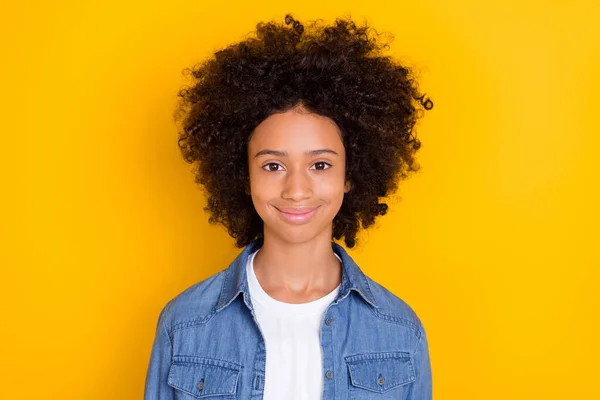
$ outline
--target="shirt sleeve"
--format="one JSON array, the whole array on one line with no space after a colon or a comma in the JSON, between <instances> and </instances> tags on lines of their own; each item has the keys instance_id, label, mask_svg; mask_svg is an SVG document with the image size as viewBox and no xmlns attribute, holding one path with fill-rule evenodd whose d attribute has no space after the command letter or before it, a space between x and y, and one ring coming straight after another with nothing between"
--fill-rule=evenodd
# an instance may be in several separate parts
<instances>
[{"instance_id":1,"label":"shirt sleeve","mask_svg":"<svg viewBox=\"0 0 600 400\"><path fill-rule=\"evenodd\" d=\"M167 304L161 311L157 322L155 336L152 347L145 383L144 400L175 400L174 388L168 385L167 380L172 358L172 343L165 322L167 311L169 304Z\"/></svg>"},{"instance_id":2,"label":"shirt sleeve","mask_svg":"<svg viewBox=\"0 0 600 400\"><path fill-rule=\"evenodd\" d=\"M429 352L428 342L424 327L421 323L419 331L420 334L417 340L417 345L413 357L415 368L416 380L413 384L406 400L432 400L432 377Z\"/></svg>"}]
</instances>

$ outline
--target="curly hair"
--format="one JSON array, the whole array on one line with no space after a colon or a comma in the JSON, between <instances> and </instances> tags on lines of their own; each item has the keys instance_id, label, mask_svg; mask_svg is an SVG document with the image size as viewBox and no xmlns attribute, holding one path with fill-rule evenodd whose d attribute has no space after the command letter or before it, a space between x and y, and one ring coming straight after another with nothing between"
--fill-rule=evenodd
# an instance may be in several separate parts
<instances>
[{"instance_id":1,"label":"curly hair","mask_svg":"<svg viewBox=\"0 0 600 400\"><path fill-rule=\"evenodd\" d=\"M203 186L208 196L205 210L210 214L209 223L223 225L240 248L263 236L263 224L246 190L249 186L247 145L255 127L273 113L286 111L300 105L314 113L331 118L339 126L346 151L346 178L352 185L333 221L331 240L343 238L349 248L355 247L357 230L373 225L376 216L387 214L388 205L378 200L397 190L399 181L420 168L413 157L422 144L413 134L413 126L422 114L421 107L429 111L433 106L431 100L420 94L411 70L381 53L390 46L366 23L358 27L349 17L339 18L330 26L322 26L319 19L308 23L309 30L288 14L284 24L259 22L256 26L256 35L215 52L212 57L183 71L192 75L194 83L179 90L180 99L174 115L176 120L182 120L182 128L179 133L178 145L186 162L195 164L195 182Z\"/></svg>"}]
</instances>

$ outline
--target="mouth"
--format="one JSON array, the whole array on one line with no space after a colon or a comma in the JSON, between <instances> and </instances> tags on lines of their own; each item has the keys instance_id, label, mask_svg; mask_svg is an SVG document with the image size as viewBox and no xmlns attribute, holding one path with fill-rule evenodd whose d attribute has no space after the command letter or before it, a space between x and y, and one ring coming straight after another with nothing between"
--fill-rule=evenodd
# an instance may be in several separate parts
<instances>
[{"instance_id":1,"label":"mouth","mask_svg":"<svg viewBox=\"0 0 600 400\"><path fill-rule=\"evenodd\" d=\"M306 210L308 211L300 210L291 210L283 211L277 208L276 208L280 213L285 220L292 223L302 223L310 220L312 216L316 213L316 210L320 207L315 207L317 208Z\"/></svg>"}]
</instances>

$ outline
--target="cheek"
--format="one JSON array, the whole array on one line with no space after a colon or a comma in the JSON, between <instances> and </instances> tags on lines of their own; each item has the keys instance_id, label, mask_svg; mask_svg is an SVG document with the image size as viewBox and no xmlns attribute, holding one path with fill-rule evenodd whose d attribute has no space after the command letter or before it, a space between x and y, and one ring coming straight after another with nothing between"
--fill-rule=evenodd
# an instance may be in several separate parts
<instances>
[{"instance_id":1,"label":"cheek","mask_svg":"<svg viewBox=\"0 0 600 400\"><path fill-rule=\"evenodd\" d=\"M260 208L264 208L266 207L266 203L270 201L272 199L272 195L264 191L266 190L262 187L252 187L251 192L252 201L253 201L255 208L259 209Z\"/></svg>"},{"instance_id":2,"label":"cheek","mask_svg":"<svg viewBox=\"0 0 600 400\"><path fill-rule=\"evenodd\" d=\"M332 175L322 180L315 190L315 193L319 193L326 197L334 198L333 197L343 196L344 192L344 176L336 174L335 177L332 173Z\"/></svg>"},{"instance_id":3,"label":"cheek","mask_svg":"<svg viewBox=\"0 0 600 400\"><path fill-rule=\"evenodd\" d=\"M278 186L263 177L256 177L251 183L250 187L253 199L257 202L264 202L269 201L278 195Z\"/></svg>"},{"instance_id":4,"label":"cheek","mask_svg":"<svg viewBox=\"0 0 600 400\"><path fill-rule=\"evenodd\" d=\"M278 196L277 186L256 182L251 185L251 199L253 203L254 207L256 211L263 219L269 215L273 211L271 205Z\"/></svg>"},{"instance_id":5,"label":"cheek","mask_svg":"<svg viewBox=\"0 0 600 400\"><path fill-rule=\"evenodd\" d=\"M327 206L327 213L336 212L340 208L344 198L344 193L343 188L337 184L319 188L321 190L315 192L315 197L321 200L319 201Z\"/></svg>"}]
</instances>

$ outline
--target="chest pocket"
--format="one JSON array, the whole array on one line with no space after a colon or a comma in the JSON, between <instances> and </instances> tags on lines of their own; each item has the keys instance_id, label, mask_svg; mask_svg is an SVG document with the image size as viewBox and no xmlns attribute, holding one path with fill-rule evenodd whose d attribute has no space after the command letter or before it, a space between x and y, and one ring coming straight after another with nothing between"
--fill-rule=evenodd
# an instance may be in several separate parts
<instances>
[{"instance_id":1,"label":"chest pocket","mask_svg":"<svg viewBox=\"0 0 600 400\"><path fill-rule=\"evenodd\" d=\"M392 399L399 400L405 398L410 387L410 383L414 382L416 378L412 359L409 353L396 351L397 352L386 352L358 354L345 357L345 361L348 368L349 376L349 397L353 400L374 400L372 399L385 400Z\"/></svg>"},{"instance_id":2,"label":"chest pocket","mask_svg":"<svg viewBox=\"0 0 600 400\"><path fill-rule=\"evenodd\" d=\"M221 400L234 400L235 396L238 380L240 374L241 366L232 362L216 359L193 356L173 356L173 362L168 373L168 384L176 389L176 395L178 400L186 400L196 398L218 399Z\"/></svg>"}]
</instances>

